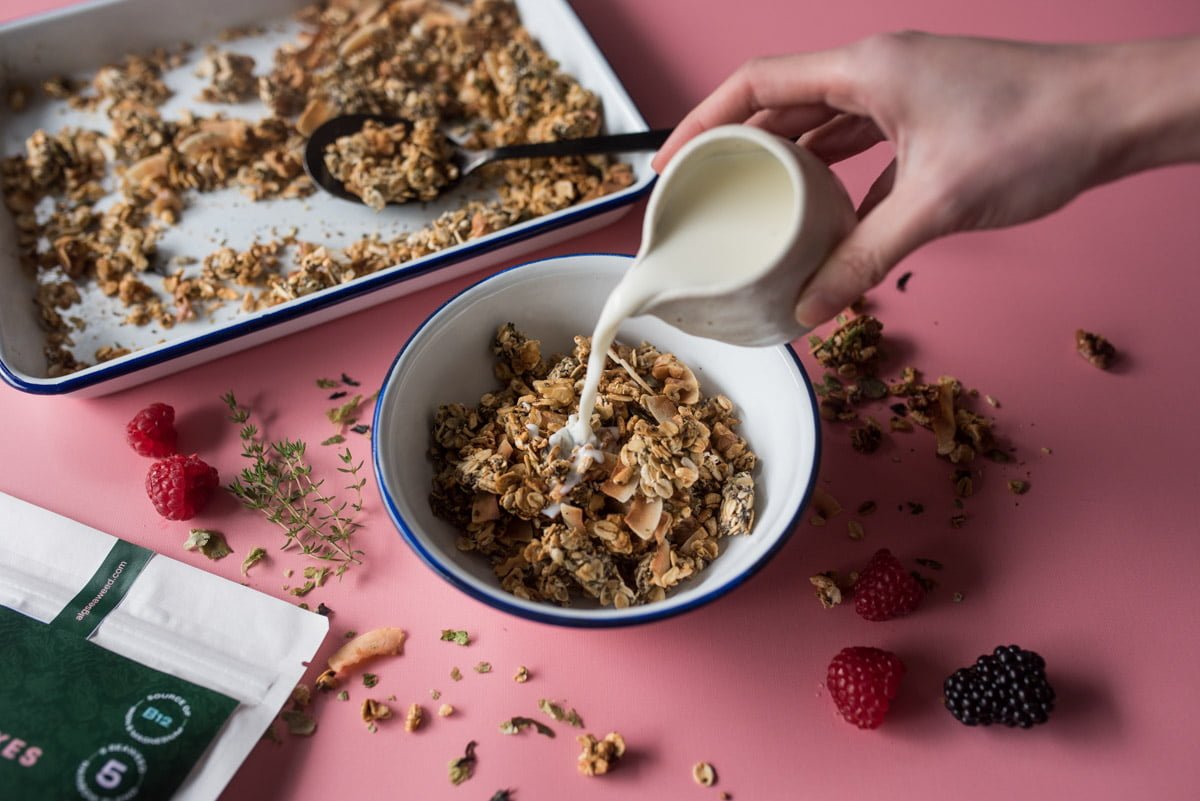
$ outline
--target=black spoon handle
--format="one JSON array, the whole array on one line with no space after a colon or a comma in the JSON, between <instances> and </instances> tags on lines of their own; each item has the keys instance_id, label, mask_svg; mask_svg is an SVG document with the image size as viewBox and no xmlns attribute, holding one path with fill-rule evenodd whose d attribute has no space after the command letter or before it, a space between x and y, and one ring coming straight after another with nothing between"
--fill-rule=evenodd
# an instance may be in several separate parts
<instances>
[{"instance_id":1,"label":"black spoon handle","mask_svg":"<svg viewBox=\"0 0 1200 801\"><path fill-rule=\"evenodd\" d=\"M598 136L532 144L507 146L478 151L478 156L490 161L503 159L557 157L594 154L657 150L671 133L673 129L656 129L642 132Z\"/></svg>"}]
</instances>

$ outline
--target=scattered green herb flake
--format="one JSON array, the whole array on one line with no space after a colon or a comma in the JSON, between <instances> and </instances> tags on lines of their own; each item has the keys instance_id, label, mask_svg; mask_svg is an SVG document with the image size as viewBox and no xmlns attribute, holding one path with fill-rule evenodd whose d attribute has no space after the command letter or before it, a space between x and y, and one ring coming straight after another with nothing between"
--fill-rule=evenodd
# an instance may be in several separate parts
<instances>
[{"instance_id":1,"label":"scattered green herb flake","mask_svg":"<svg viewBox=\"0 0 1200 801\"><path fill-rule=\"evenodd\" d=\"M289 734L296 736L310 736L315 732L317 724L315 719L310 715L302 710L294 709L289 709L282 712L281 717L287 727Z\"/></svg>"},{"instance_id":2,"label":"scattered green herb flake","mask_svg":"<svg viewBox=\"0 0 1200 801\"><path fill-rule=\"evenodd\" d=\"M320 443L322 446L326 446L344 443L346 438L340 434L336 434L324 440Z\"/></svg>"},{"instance_id":3,"label":"scattered green herb flake","mask_svg":"<svg viewBox=\"0 0 1200 801\"><path fill-rule=\"evenodd\" d=\"M267 551L261 547L254 547L248 554L242 563L241 570L243 576L247 576L250 568L266 557Z\"/></svg>"},{"instance_id":4,"label":"scattered green herb flake","mask_svg":"<svg viewBox=\"0 0 1200 801\"><path fill-rule=\"evenodd\" d=\"M910 571L910 575L920 584L925 592L929 592L936 588L937 584L935 581L923 575L916 571Z\"/></svg>"},{"instance_id":5,"label":"scattered green herb flake","mask_svg":"<svg viewBox=\"0 0 1200 801\"><path fill-rule=\"evenodd\" d=\"M318 586L313 580L308 580L303 585L291 589L290 592L293 596L302 597L306 595Z\"/></svg>"},{"instance_id":6,"label":"scattered green herb flake","mask_svg":"<svg viewBox=\"0 0 1200 801\"><path fill-rule=\"evenodd\" d=\"M467 744L464 756L449 761L449 779L452 784L459 785L471 778L477 759L475 754L476 742L472 740Z\"/></svg>"},{"instance_id":7,"label":"scattered green herb flake","mask_svg":"<svg viewBox=\"0 0 1200 801\"><path fill-rule=\"evenodd\" d=\"M362 395L355 395L354 397L339 406L327 410L326 415L332 424L339 426L356 420L359 407L362 401Z\"/></svg>"},{"instance_id":8,"label":"scattered green herb flake","mask_svg":"<svg viewBox=\"0 0 1200 801\"><path fill-rule=\"evenodd\" d=\"M360 382L350 378L344 371L341 375L341 380L345 385L350 386L360 386Z\"/></svg>"},{"instance_id":9,"label":"scattered green herb flake","mask_svg":"<svg viewBox=\"0 0 1200 801\"><path fill-rule=\"evenodd\" d=\"M219 560L233 553L224 536L221 532L213 530L196 528L190 530L189 535L184 545L185 549L192 551L198 551L211 560Z\"/></svg>"},{"instance_id":10,"label":"scattered green herb flake","mask_svg":"<svg viewBox=\"0 0 1200 801\"><path fill-rule=\"evenodd\" d=\"M351 427L351 431L357 434L364 435L370 432L370 426L366 424L358 424Z\"/></svg>"},{"instance_id":11,"label":"scattered green herb flake","mask_svg":"<svg viewBox=\"0 0 1200 801\"><path fill-rule=\"evenodd\" d=\"M473 667L474 671L478 673L483 674L491 672L492 668L491 664L485 661L481 661Z\"/></svg>"},{"instance_id":12,"label":"scattered green herb flake","mask_svg":"<svg viewBox=\"0 0 1200 801\"><path fill-rule=\"evenodd\" d=\"M582 720L575 709L566 710L563 706L548 699L543 698L538 701L539 709L556 721L564 721L574 727L583 728L584 724Z\"/></svg>"},{"instance_id":13,"label":"scattered green herb flake","mask_svg":"<svg viewBox=\"0 0 1200 801\"><path fill-rule=\"evenodd\" d=\"M342 690L336 696L339 701L349 701L349 694L347 690Z\"/></svg>"},{"instance_id":14,"label":"scattered green herb flake","mask_svg":"<svg viewBox=\"0 0 1200 801\"><path fill-rule=\"evenodd\" d=\"M519 733L527 728L533 727L540 734L552 738L556 736L554 730L548 726L532 718L521 716L515 716L500 723L500 731L505 734L514 735Z\"/></svg>"},{"instance_id":15,"label":"scattered green herb flake","mask_svg":"<svg viewBox=\"0 0 1200 801\"><path fill-rule=\"evenodd\" d=\"M324 586L332 570L328 567L309 566L304 568L303 572L306 579L310 579L314 581L318 587Z\"/></svg>"},{"instance_id":16,"label":"scattered green herb flake","mask_svg":"<svg viewBox=\"0 0 1200 801\"><path fill-rule=\"evenodd\" d=\"M953 603L961 603L964 599L964 594L960 591L958 591L953 594Z\"/></svg>"},{"instance_id":17,"label":"scattered green herb flake","mask_svg":"<svg viewBox=\"0 0 1200 801\"><path fill-rule=\"evenodd\" d=\"M337 400L347 396L349 392L343 390L331 393L328 397L328 400Z\"/></svg>"},{"instance_id":18,"label":"scattered green herb flake","mask_svg":"<svg viewBox=\"0 0 1200 801\"><path fill-rule=\"evenodd\" d=\"M337 380L325 378L317 378L316 383L317 387L323 389L330 389L338 386L339 385Z\"/></svg>"},{"instance_id":19,"label":"scattered green herb flake","mask_svg":"<svg viewBox=\"0 0 1200 801\"><path fill-rule=\"evenodd\" d=\"M308 604L304 602L298 603L298 607L307 611L310 611L310 608Z\"/></svg>"},{"instance_id":20,"label":"scattered green herb flake","mask_svg":"<svg viewBox=\"0 0 1200 801\"><path fill-rule=\"evenodd\" d=\"M1022 495L1029 491L1030 486L1029 482L1022 480L1009 480L1007 483L1010 491L1014 494L1018 495Z\"/></svg>"},{"instance_id":21,"label":"scattered green herb flake","mask_svg":"<svg viewBox=\"0 0 1200 801\"><path fill-rule=\"evenodd\" d=\"M441 641L453 642L461 646L467 646L470 642L470 638L469 633L465 630L453 630L447 629L442 631L440 637Z\"/></svg>"},{"instance_id":22,"label":"scattered green herb flake","mask_svg":"<svg viewBox=\"0 0 1200 801\"><path fill-rule=\"evenodd\" d=\"M877 400L887 397L889 391L887 385L882 381L874 377L869 376L861 379L858 383L860 389L865 397L870 399Z\"/></svg>"},{"instance_id":23,"label":"scattered green herb flake","mask_svg":"<svg viewBox=\"0 0 1200 801\"><path fill-rule=\"evenodd\" d=\"M915 558L915 563L934 570L941 570L945 567L943 564L936 560L928 558Z\"/></svg>"},{"instance_id":24,"label":"scattered green herb flake","mask_svg":"<svg viewBox=\"0 0 1200 801\"><path fill-rule=\"evenodd\" d=\"M378 729L377 725L373 722L369 722L366 726L367 731L372 734L377 733Z\"/></svg>"},{"instance_id":25,"label":"scattered green herb flake","mask_svg":"<svg viewBox=\"0 0 1200 801\"><path fill-rule=\"evenodd\" d=\"M322 602L318 604L317 613L323 616L329 617L333 614L333 610Z\"/></svg>"},{"instance_id":26,"label":"scattered green herb flake","mask_svg":"<svg viewBox=\"0 0 1200 801\"><path fill-rule=\"evenodd\" d=\"M512 801L512 791L507 789L500 789L491 797L490 801Z\"/></svg>"},{"instance_id":27,"label":"scattered green herb flake","mask_svg":"<svg viewBox=\"0 0 1200 801\"><path fill-rule=\"evenodd\" d=\"M348 630L344 635L346 640L352 639L357 636L357 631L353 630Z\"/></svg>"},{"instance_id":28,"label":"scattered green herb flake","mask_svg":"<svg viewBox=\"0 0 1200 801\"><path fill-rule=\"evenodd\" d=\"M857 508L857 514L860 516L867 516L873 513L877 508L876 501L868 500L861 503Z\"/></svg>"},{"instance_id":29,"label":"scattered green herb flake","mask_svg":"<svg viewBox=\"0 0 1200 801\"><path fill-rule=\"evenodd\" d=\"M1008 463L1012 462L1012 457L1008 453L1001 449L997 448L992 448L985 452L985 456L990 460L997 463Z\"/></svg>"},{"instance_id":30,"label":"scattered green herb flake","mask_svg":"<svg viewBox=\"0 0 1200 801\"><path fill-rule=\"evenodd\" d=\"M362 674L362 682L365 687L370 688L377 685L379 678L377 674L366 672Z\"/></svg>"},{"instance_id":31,"label":"scattered green herb flake","mask_svg":"<svg viewBox=\"0 0 1200 801\"><path fill-rule=\"evenodd\" d=\"M462 679L462 675L460 669L456 666L451 669L449 676L455 681L459 681Z\"/></svg>"}]
</instances>

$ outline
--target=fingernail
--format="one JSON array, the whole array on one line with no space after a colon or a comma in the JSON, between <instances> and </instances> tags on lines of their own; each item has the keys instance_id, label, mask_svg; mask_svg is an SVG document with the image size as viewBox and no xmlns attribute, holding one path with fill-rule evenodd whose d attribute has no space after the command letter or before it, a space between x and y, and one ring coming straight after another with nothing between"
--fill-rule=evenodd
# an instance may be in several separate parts
<instances>
[{"instance_id":1,"label":"fingernail","mask_svg":"<svg viewBox=\"0 0 1200 801\"><path fill-rule=\"evenodd\" d=\"M841 310L845 304L834 300L819 290L812 290L804 293L797 303L795 310L795 317L798 323L806 328L811 329L835 317Z\"/></svg>"}]
</instances>

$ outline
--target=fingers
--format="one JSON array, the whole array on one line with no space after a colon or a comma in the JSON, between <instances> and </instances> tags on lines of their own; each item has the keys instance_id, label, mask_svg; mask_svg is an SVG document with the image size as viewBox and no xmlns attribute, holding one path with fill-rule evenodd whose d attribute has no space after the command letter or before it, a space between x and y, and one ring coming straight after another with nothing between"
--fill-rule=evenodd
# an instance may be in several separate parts
<instances>
[{"instance_id":1,"label":"fingers","mask_svg":"<svg viewBox=\"0 0 1200 801\"><path fill-rule=\"evenodd\" d=\"M795 140L813 129L823 126L839 114L837 110L823 104L805 104L797 106L779 109L764 109L752 115L745 123L782 137Z\"/></svg>"},{"instance_id":2,"label":"fingers","mask_svg":"<svg viewBox=\"0 0 1200 801\"><path fill-rule=\"evenodd\" d=\"M679 124L651 163L655 170L661 172L674 154L690 139L708 129L724 124L745 122L757 112L768 109L782 109L804 105L826 105L842 109L839 104L851 94L851 80L842 68L843 59L840 49L757 59L747 62L690 112Z\"/></svg>"},{"instance_id":3,"label":"fingers","mask_svg":"<svg viewBox=\"0 0 1200 801\"><path fill-rule=\"evenodd\" d=\"M887 138L872 118L851 114L840 114L802 137L799 143L807 148L827 164L833 164L863 152Z\"/></svg>"},{"instance_id":4,"label":"fingers","mask_svg":"<svg viewBox=\"0 0 1200 801\"><path fill-rule=\"evenodd\" d=\"M915 200L894 191L876 204L812 277L802 292L795 311L796 320L806 327L811 328L832 318L868 290L882 281L894 265L916 248L938 235L931 210Z\"/></svg>"}]
</instances>

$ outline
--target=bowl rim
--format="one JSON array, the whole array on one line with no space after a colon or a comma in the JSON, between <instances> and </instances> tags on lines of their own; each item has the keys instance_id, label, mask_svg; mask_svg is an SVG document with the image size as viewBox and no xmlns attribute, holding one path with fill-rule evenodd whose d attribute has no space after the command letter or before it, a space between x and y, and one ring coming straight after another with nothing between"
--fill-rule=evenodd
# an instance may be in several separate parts
<instances>
[{"instance_id":1,"label":"bowl rim","mask_svg":"<svg viewBox=\"0 0 1200 801\"><path fill-rule=\"evenodd\" d=\"M675 605L651 604L627 607L620 616L584 617L560 615L558 606L543 604L545 611L515 603L498 593L494 595L480 590L462 579L426 548L400 512L397 503L383 480L379 435L383 404L376 403L372 419L371 444L375 483L388 515L404 540L425 565L447 582L473 599L493 608L527 620L566 627L587 629L624 627L668 619L708 604L740 587L765 567L792 537L812 497L818 478L822 447L822 434L818 402L811 380L791 343L779 346L791 356L793 366L809 397L814 433L813 468L793 515L778 538L744 570L685 603ZM397 365L434 319L448 307L492 281L508 273L533 266L588 257L616 258L632 262L634 255L612 252L582 252L546 257L524 262L495 272L465 287L439 305L419 324L401 347L386 372L377 394L381 400L395 377Z\"/></svg>"}]
</instances>

